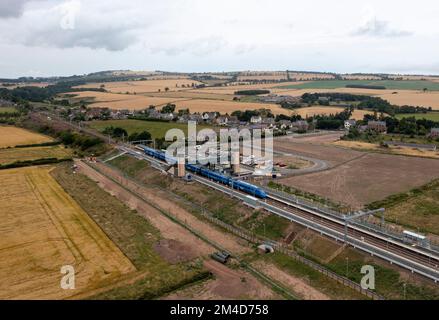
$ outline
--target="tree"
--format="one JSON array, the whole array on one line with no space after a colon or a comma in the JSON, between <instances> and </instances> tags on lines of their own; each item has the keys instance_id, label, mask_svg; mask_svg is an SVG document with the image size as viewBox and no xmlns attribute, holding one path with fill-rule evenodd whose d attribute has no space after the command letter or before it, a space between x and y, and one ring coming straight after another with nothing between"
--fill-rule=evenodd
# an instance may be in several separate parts
<instances>
[{"instance_id":1,"label":"tree","mask_svg":"<svg viewBox=\"0 0 439 320\"><path fill-rule=\"evenodd\" d=\"M123 128L110 126L111 127L106 127L103 132L105 134L115 138L128 137L128 134L126 130L124 129Z\"/></svg>"},{"instance_id":2,"label":"tree","mask_svg":"<svg viewBox=\"0 0 439 320\"><path fill-rule=\"evenodd\" d=\"M152 136L151 135L148 131L143 131L139 133L137 133L137 132L130 135L128 139L130 141L136 141L147 140L151 140Z\"/></svg>"},{"instance_id":3,"label":"tree","mask_svg":"<svg viewBox=\"0 0 439 320\"><path fill-rule=\"evenodd\" d=\"M175 111L176 107L176 105L175 104L171 104L169 103L161 109L161 113L173 113Z\"/></svg>"}]
</instances>

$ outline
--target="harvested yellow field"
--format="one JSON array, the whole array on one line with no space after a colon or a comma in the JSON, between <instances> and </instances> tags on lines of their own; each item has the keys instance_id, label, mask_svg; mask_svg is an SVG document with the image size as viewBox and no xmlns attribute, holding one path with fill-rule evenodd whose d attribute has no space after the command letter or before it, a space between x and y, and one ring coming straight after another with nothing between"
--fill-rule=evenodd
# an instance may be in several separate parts
<instances>
[{"instance_id":1,"label":"harvested yellow field","mask_svg":"<svg viewBox=\"0 0 439 320\"><path fill-rule=\"evenodd\" d=\"M334 75L330 74L314 73L307 73L289 72L290 78L295 79L298 81L318 80L322 80L333 79L335 78Z\"/></svg>"},{"instance_id":2,"label":"harvested yellow field","mask_svg":"<svg viewBox=\"0 0 439 320\"><path fill-rule=\"evenodd\" d=\"M381 148L378 144L356 141L345 141L342 140L331 143L334 145L342 147L360 150L372 150L379 151L392 154L401 155L421 157L428 158L432 158L439 159L439 151L433 151L408 147L398 147L392 146L388 148Z\"/></svg>"},{"instance_id":3,"label":"harvested yellow field","mask_svg":"<svg viewBox=\"0 0 439 320\"><path fill-rule=\"evenodd\" d=\"M280 89L276 88L271 90L273 93L285 95L297 96L301 96L306 93L344 93L362 95L371 95L392 94L395 90L382 90L372 89L350 88L324 89Z\"/></svg>"},{"instance_id":4,"label":"harvested yellow field","mask_svg":"<svg viewBox=\"0 0 439 320\"><path fill-rule=\"evenodd\" d=\"M255 71L253 72L241 72L238 77L238 81L243 81L266 80L270 80L274 81L285 80L287 79L287 71L269 72L271 71L261 72ZM309 73L293 72L289 72L290 78L299 81L317 80L321 80L334 79L334 75L330 74L318 73Z\"/></svg>"},{"instance_id":5,"label":"harvested yellow field","mask_svg":"<svg viewBox=\"0 0 439 320\"><path fill-rule=\"evenodd\" d=\"M0 149L0 165L16 162L14 161L24 161L40 159L45 158L56 158L61 159L68 158L72 157L71 149L68 149L62 146L49 146L45 147L40 147L18 148L10 148Z\"/></svg>"},{"instance_id":6,"label":"harvested yellow field","mask_svg":"<svg viewBox=\"0 0 439 320\"><path fill-rule=\"evenodd\" d=\"M13 147L19 145L37 144L49 142L54 141L50 137L46 136L36 133L20 128L9 126L0 126L0 148Z\"/></svg>"},{"instance_id":7,"label":"harvested yellow field","mask_svg":"<svg viewBox=\"0 0 439 320\"><path fill-rule=\"evenodd\" d=\"M283 72L244 72L240 74L237 78L238 81L250 81L269 80L273 81L286 80L287 78L287 74L284 70Z\"/></svg>"},{"instance_id":8,"label":"harvested yellow field","mask_svg":"<svg viewBox=\"0 0 439 320\"><path fill-rule=\"evenodd\" d=\"M358 120L363 120L365 115L367 114L372 115L375 113L371 111L361 110L355 109L353 113L352 114L351 119Z\"/></svg>"},{"instance_id":9,"label":"harvested yellow field","mask_svg":"<svg viewBox=\"0 0 439 320\"><path fill-rule=\"evenodd\" d=\"M417 106L432 107L433 110L439 110L439 92L435 91L436 92L425 92L410 90L405 90L403 91L392 91L395 92L399 92L396 94L389 93L378 95L383 99L387 100L391 103L397 105L410 105Z\"/></svg>"},{"instance_id":10,"label":"harvested yellow field","mask_svg":"<svg viewBox=\"0 0 439 320\"><path fill-rule=\"evenodd\" d=\"M82 294L108 284L127 273L135 271L135 267L131 263L95 223L81 208L56 182L49 173L50 167L33 167L0 171L0 179L4 187L0 189L0 260L0 299L66 299L78 294ZM75 271L75 290L65 290L60 287L62 277L61 268L67 265L73 266Z\"/></svg>"},{"instance_id":11,"label":"harvested yellow field","mask_svg":"<svg viewBox=\"0 0 439 320\"><path fill-rule=\"evenodd\" d=\"M377 144L364 142L358 141L350 141L340 140L338 141L332 142L331 144L338 146L349 148L367 150L377 150L379 149L379 145Z\"/></svg>"},{"instance_id":12,"label":"harvested yellow field","mask_svg":"<svg viewBox=\"0 0 439 320\"><path fill-rule=\"evenodd\" d=\"M146 96L154 97L173 98L177 98L174 100L181 99L204 99L223 100L227 100L232 101L235 95L226 94L212 93L206 90L205 92L195 92L192 90L186 90L184 91L180 91L155 93L143 94Z\"/></svg>"},{"instance_id":13,"label":"harvested yellow field","mask_svg":"<svg viewBox=\"0 0 439 320\"><path fill-rule=\"evenodd\" d=\"M106 107L115 110L122 109L135 110L139 110L147 108L151 105L158 106L166 105L168 103L172 103L176 101L183 100L187 100L184 98L162 97L152 97L140 95L128 94L118 94L101 92L89 91L85 91L83 92L74 92L70 94L75 94L77 99L93 99L94 103L90 104L90 107Z\"/></svg>"},{"instance_id":14,"label":"harvested yellow field","mask_svg":"<svg viewBox=\"0 0 439 320\"><path fill-rule=\"evenodd\" d=\"M14 83L16 84L6 86L2 83L0 83L0 88L14 89L20 87L28 87L26 86L33 87L37 87L42 88L46 87L50 85L50 83L42 82L38 82L40 83Z\"/></svg>"},{"instance_id":15,"label":"harvested yellow field","mask_svg":"<svg viewBox=\"0 0 439 320\"><path fill-rule=\"evenodd\" d=\"M293 111L294 113L299 115L303 118L312 117L318 115L329 115L339 113L345 110L345 109L341 107L321 106L314 106L310 107L300 108ZM351 119L360 120L362 120L366 114L372 114L374 113L370 111L360 110L355 109L351 117Z\"/></svg>"},{"instance_id":16,"label":"harvested yellow field","mask_svg":"<svg viewBox=\"0 0 439 320\"><path fill-rule=\"evenodd\" d=\"M168 79L166 80L152 80L138 81L116 82L94 83L78 86L78 88L99 88L103 85L105 90L115 93L149 93L154 92L163 91L167 88L172 91L188 90L192 88L192 84L197 85L202 83L189 79Z\"/></svg>"},{"instance_id":17,"label":"harvested yellow field","mask_svg":"<svg viewBox=\"0 0 439 320\"><path fill-rule=\"evenodd\" d=\"M218 87L210 87L199 89L195 89L190 91L192 92L207 93L205 92L220 94L226 94L233 95L237 91L243 90L264 89L269 90L274 93L280 90L274 88L281 85L297 85L303 82L282 82L284 83L256 84L246 84L234 83L230 85Z\"/></svg>"},{"instance_id":18,"label":"harvested yellow field","mask_svg":"<svg viewBox=\"0 0 439 320\"><path fill-rule=\"evenodd\" d=\"M180 101L176 102L177 110L189 108L190 112L211 112L215 111L223 114L227 113L230 114L235 111L253 110L260 109L270 109L274 115L281 114L286 114L288 115L292 113L292 111L285 109L278 105L274 104L253 103L237 102L232 101L210 100L206 100L199 99L195 100Z\"/></svg>"}]
</instances>

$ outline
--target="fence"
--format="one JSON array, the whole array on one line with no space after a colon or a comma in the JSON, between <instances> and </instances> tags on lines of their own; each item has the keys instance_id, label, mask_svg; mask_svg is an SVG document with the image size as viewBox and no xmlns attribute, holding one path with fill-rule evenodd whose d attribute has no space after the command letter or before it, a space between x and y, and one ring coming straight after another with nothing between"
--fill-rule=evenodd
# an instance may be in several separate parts
<instances>
[{"instance_id":1,"label":"fence","mask_svg":"<svg viewBox=\"0 0 439 320\"><path fill-rule=\"evenodd\" d=\"M344 219L344 215L321 204L308 200L304 199L288 193L282 191L264 187L264 189L267 193L288 201L309 209L322 213L328 216L334 217L338 219ZM385 226L369 223L366 221L350 221L349 224L360 227L369 231L384 235L386 237L390 237L400 242L404 242L405 238L401 232L397 232ZM426 245L418 244L427 250L437 253L439 252L439 243L429 240Z\"/></svg>"},{"instance_id":2,"label":"fence","mask_svg":"<svg viewBox=\"0 0 439 320\"><path fill-rule=\"evenodd\" d=\"M292 258L306 265L341 284L350 288L374 300L383 300L384 298L372 291L363 289L359 284L328 269L298 254L283 244L261 236L256 235L236 226L231 225L214 217L214 214L199 205L194 203L167 189L156 187L159 189L163 190L184 201L193 207L197 208L203 217L212 223L249 242L255 244L259 244L265 242L269 242L275 250ZM116 171L126 179L132 182L138 187L142 187L139 183L116 168L106 163L104 164L106 166ZM107 174L104 173L93 165L93 168L105 176L109 178ZM191 232L199 234L189 226L185 225ZM170 215L174 221L175 220L174 216L167 213L165 215ZM215 244L218 249L219 245Z\"/></svg>"}]
</instances>

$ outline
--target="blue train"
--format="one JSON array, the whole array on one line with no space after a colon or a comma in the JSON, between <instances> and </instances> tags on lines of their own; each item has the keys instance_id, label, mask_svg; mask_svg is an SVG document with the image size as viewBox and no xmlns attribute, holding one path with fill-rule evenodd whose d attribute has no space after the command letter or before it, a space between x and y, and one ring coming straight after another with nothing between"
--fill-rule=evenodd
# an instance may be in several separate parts
<instances>
[{"instance_id":1,"label":"blue train","mask_svg":"<svg viewBox=\"0 0 439 320\"><path fill-rule=\"evenodd\" d=\"M186 170L187 170L210 179L244 192L256 197L263 199L267 199L267 194L261 189L249 183L237 180L231 178L214 171L206 169L202 167L195 165L189 164L185 164ZM143 147L145 154L163 161L167 161L168 163L173 164L177 163L176 159L169 157L167 157L165 153L147 147Z\"/></svg>"}]
</instances>

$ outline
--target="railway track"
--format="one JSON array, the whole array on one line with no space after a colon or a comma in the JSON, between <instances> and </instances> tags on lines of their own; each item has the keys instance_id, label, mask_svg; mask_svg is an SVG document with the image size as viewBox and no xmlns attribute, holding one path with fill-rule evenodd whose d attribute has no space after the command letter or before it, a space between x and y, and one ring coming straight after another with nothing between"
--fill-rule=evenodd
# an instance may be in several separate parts
<instances>
[{"instance_id":1,"label":"railway track","mask_svg":"<svg viewBox=\"0 0 439 320\"><path fill-rule=\"evenodd\" d=\"M399 266L421 275L432 280L436 283L439 282L439 255L429 252L417 247L413 247L389 237L387 238L382 234L363 229L355 225L345 225L344 219L331 216L306 208L292 202L270 195L267 199L258 201L262 208L269 212L280 216L304 226L329 237L345 243L372 255L379 257L391 263ZM221 184L200 176L194 175L194 180L217 190L244 201L248 194ZM121 149L139 158L142 158L157 165L165 165L162 161L153 158L123 146Z\"/></svg>"},{"instance_id":2,"label":"railway track","mask_svg":"<svg viewBox=\"0 0 439 320\"><path fill-rule=\"evenodd\" d=\"M412 247L406 244L398 243L393 238L386 238L381 235L375 234L369 231L361 229L355 226L348 225L346 229L343 219L338 220L333 217L326 216L322 214L312 213L308 211L297 208L295 204L288 203L284 200L275 197L270 195L266 203L275 206L281 206L285 209L288 209L291 213L333 230L343 236L343 240L355 247L358 247L357 242L368 244L411 261L428 268L439 277L439 256L423 251L416 247ZM356 240L355 243L350 243L350 240ZM439 280L437 277L435 281Z\"/></svg>"},{"instance_id":3,"label":"railway track","mask_svg":"<svg viewBox=\"0 0 439 320\"><path fill-rule=\"evenodd\" d=\"M368 230L359 227L355 225L348 225L347 230L347 236L355 238L359 240L372 242L375 244L384 244L386 249L396 249L402 252L405 252L412 257L417 257L426 263L437 269L439 266L439 255L431 252L424 251L422 248L414 247L398 241L389 237L386 237L381 234L374 233ZM321 223L334 228L341 232L345 233L345 228L344 219L326 216L323 214L298 209L296 205L271 195L268 195L269 201L279 205L286 205L296 214L309 217L314 221L318 221Z\"/></svg>"}]
</instances>

